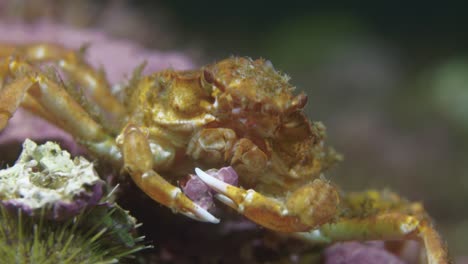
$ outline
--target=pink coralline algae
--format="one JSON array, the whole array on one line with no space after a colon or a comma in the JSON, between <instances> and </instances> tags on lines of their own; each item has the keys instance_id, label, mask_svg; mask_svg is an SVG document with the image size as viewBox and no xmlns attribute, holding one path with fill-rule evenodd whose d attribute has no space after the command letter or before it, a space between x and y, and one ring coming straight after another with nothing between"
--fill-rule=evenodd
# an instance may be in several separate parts
<instances>
[{"instance_id":1,"label":"pink coralline algae","mask_svg":"<svg viewBox=\"0 0 468 264\"><path fill-rule=\"evenodd\" d=\"M169 68L173 68L179 70L183 70L193 68L193 64L190 59L178 52L148 50L133 42L125 40L119 40L110 37L98 30L88 29L78 29L47 22L39 22L32 24L13 24L0 22L0 42L9 43L25 44L32 43L51 43L63 45L71 49L77 50L85 45L89 45L86 51L86 60L98 69L103 68L109 81L113 84L121 81L126 77L131 77L132 71L146 60L147 64L144 72L145 74Z\"/></svg>"},{"instance_id":2,"label":"pink coralline algae","mask_svg":"<svg viewBox=\"0 0 468 264\"><path fill-rule=\"evenodd\" d=\"M339 264L348 263L373 264L377 263L398 264L405 264L401 259L382 248L369 244L362 243L356 242L347 242L345 243L339 243L332 246L326 249L324 255L324 264Z\"/></svg>"},{"instance_id":3,"label":"pink coralline algae","mask_svg":"<svg viewBox=\"0 0 468 264\"><path fill-rule=\"evenodd\" d=\"M216 193L208 187L198 176L190 174L188 179L183 185L182 183L182 188L185 194L196 203L202 207L206 209L212 208L214 204L213 199L213 195ZM212 169L205 171L210 175L222 181L235 186L238 184L238 176L234 169L230 167L224 167L220 169Z\"/></svg>"},{"instance_id":4,"label":"pink coralline algae","mask_svg":"<svg viewBox=\"0 0 468 264\"><path fill-rule=\"evenodd\" d=\"M69 151L73 155L77 155L82 153L85 151L75 143L71 135L39 118L28 112L20 108L15 113L12 119L11 118L8 125L0 134L0 148L9 150L10 151L0 153L0 159L9 162L15 161L19 153L21 145L25 138L28 138L36 142L42 143L48 141L52 141L60 143L61 147Z\"/></svg>"},{"instance_id":5,"label":"pink coralline algae","mask_svg":"<svg viewBox=\"0 0 468 264\"><path fill-rule=\"evenodd\" d=\"M84 45L89 45L85 54L85 59L97 69L104 69L107 78L115 91L130 79L135 68L146 61L146 66L143 73L145 74L171 68L182 70L192 68L194 63L186 56L177 52L148 50L131 41L114 39L99 30L83 29L78 29L43 21L32 24L18 23L5 23L0 21L0 42L21 44L36 43L53 43L63 45L73 50L77 50ZM5 129L0 132L0 148L9 150L8 152L2 151L0 155L1 160L10 162L14 161L19 153L21 144L26 137L38 142L43 142L50 140L59 142L63 148L69 150L73 155L82 154L83 150L78 147L71 136L58 128L22 109L18 109Z\"/></svg>"}]
</instances>

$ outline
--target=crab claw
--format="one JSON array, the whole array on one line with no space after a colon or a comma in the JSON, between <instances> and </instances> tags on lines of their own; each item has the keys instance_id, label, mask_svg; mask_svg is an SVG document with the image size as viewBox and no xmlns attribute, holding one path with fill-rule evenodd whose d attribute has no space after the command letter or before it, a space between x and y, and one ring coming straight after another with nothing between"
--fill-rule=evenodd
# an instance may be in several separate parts
<instances>
[{"instance_id":1,"label":"crab claw","mask_svg":"<svg viewBox=\"0 0 468 264\"><path fill-rule=\"evenodd\" d=\"M207 222L216 224L221 221L199 205L194 202L184 194L180 188L174 186L167 182L154 171L145 172L141 177L133 170L131 175L136 184L153 199L177 212L195 220L203 222Z\"/></svg>"},{"instance_id":2,"label":"crab claw","mask_svg":"<svg viewBox=\"0 0 468 264\"><path fill-rule=\"evenodd\" d=\"M219 220L203 208L195 203L184 194L181 189L173 185L154 170L153 153L151 152L150 143L141 129L133 124L129 124L124 130L122 136L121 148L123 153L124 163L124 167L129 173L136 185L150 197L161 204L171 208L174 212L178 212L199 221L214 223L219 223Z\"/></svg>"},{"instance_id":3,"label":"crab claw","mask_svg":"<svg viewBox=\"0 0 468 264\"><path fill-rule=\"evenodd\" d=\"M211 214L205 209L187 198L185 202L186 206L185 205L185 209L189 211L180 211L180 213L188 217L198 221L211 223L216 224L220 222L220 220Z\"/></svg>"},{"instance_id":4,"label":"crab claw","mask_svg":"<svg viewBox=\"0 0 468 264\"><path fill-rule=\"evenodd\" d=\"M198 177L210 187L219 193L215 196L218 200L235 209L246 217L260 225L273 230L283 232L296 232L309 230L315 227L327 222L335 215L338 202L338 196L334 188L323 181L318 179L300 188L288 196L285 201L265 196L251 189L245 190L231 185L217 179L197 167L195 171Z\"/></svg>"}]
</instances>

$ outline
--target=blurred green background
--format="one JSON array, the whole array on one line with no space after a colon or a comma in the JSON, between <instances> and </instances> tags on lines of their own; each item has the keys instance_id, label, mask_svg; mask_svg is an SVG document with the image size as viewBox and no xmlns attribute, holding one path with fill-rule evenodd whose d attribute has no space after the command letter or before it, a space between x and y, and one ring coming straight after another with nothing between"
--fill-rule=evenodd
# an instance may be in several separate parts
<instances>
[{"instance_id":1,"label":"blurred green background","mask_svg":"<svg viewBox=\"0 0 468 264\"><path fill-rule=\"evenodd\" d=\"M28 17L50 16L61 22L78 26L99 28L117 37L135 40L150 48L181 50L193 58L200 66L232 55L261 57L271 60L277 69L289 74L298 91L305 91L310 98L306 109L311 119L323 121L328 129L328 142L345 156L345 160L327 175L346 190L361 190L371 188L389 188L415 201L422 201L446 239L454 256L468 255L465 244L468 240L468 96L468 42L466 5L444 4L434 1L398 4L392 2L362 1L358 4L331 4L323 2L303 3L299 1L284 1L277 3L266 1L149 1L40 1L34 2L16 1L18 6L28 6Z\"/></svg>"}]
</instances>

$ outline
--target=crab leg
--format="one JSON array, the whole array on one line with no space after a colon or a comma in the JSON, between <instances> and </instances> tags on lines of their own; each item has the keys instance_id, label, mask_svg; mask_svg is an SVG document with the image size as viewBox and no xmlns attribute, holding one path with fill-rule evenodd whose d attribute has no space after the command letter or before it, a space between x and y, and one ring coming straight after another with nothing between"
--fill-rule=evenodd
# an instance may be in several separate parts
<instances>
[{"instance_id":1,"label":"crab leg","mask_svg":"<svg viewBox=\"0 0 468 264\"><path fill-rule=\"evenodd\" d=\"M63 69L72 79L78 82L83 88L88 90L85 94L89 94L93 101L97 103L102 110L100 114L108 118L103 118L104 121L109 120L107 127L120 128L121 124L116 123L123 121L126 112L123 106L113 95L110 90L109 85L103 73L96 71L82 59L79 53L68 49L62 46L54 44L32 44L20 46L5 44L0 44L0 55L5 55L18 53L18 55L24 57L26 60L34 62L55 61L59 67Z\"/></svg>"},{"instance_id":2,"label":"crab leg","mask_svg":"<svg viewBox=\"0 0 468 264\"><path fill-rule=\"evenodd\" d=\"M425 249L427 262L431 264L440 263L448 263L448 258L446 248L441 238L432 226L430 221L423 207L420 203L413 203L408 201L389 191L380 191L371 190L364 192L342 194L341 212L346 212L332 223L327 223L312 231L294 234L298 237L313 243L323 243L327 244L333 242L355 240L405 240L409 239L419 241L423 244Z\"/></svg>"},{"instance_id":3,"label":"crab leg","mask_svg":"<svg viewBox=\"0 0 468 264\"><path fill-rule=\"evenodd\" d=\"M48 121L50 123L66 131L67 130L64 126L53 114L49 112L43 107L41 105L36 99L29 94L26 94L21 104L21 107Z\"/></svg>"},{"instance_id":4,"label":"crab leg","mask_svg":"<svg viewBox=\"0 0 468 264\"><path fill-rule=\"evenodd\" d=\"M198 177L203 181L211 188L220 193L216 196L220 201L237 210L242 214L253 221L265 227L276 231L285 232L295 232L306 231L318 226L329 221L335 215L338 202L338 194L332 186L322 180L318 179L290 194L284 202L280 200L265 196L251 189L246 190L230 185L211 176L200 169L196 168L195 171Z\"/></svg>"},{"instance_id":5,"label":"crab leg","mask_svg":"<svg viewBox=\"0 0 468 264\"><path fill-rule=\"evenodd\" d=\"M274 230L292 233L299 232L294 235L314 243L327 243L354 240L381 240L412 239L421 241L424 245L429 264L442 264L449 263L445 247L440 237L427 220L416 211L414 216L395 212L384 212L365 217L343 218L331 221L336 212L330 209L336 208L337 200L336 193L321 180L316 180L311 184L301 188L288 197L285 203L272 198L266 197L252 190L244 190L225 183L196 168L197 175L210 187L220 193L216 196L220 201L237 210L253 221L263 226ZM307 204L308 200L315 201L315 204ZM313 230L307 233L301 231ZM385 211L382 205L381 211ZM393 204L400 206L402 204Z\"/></svg>"},{"instance_id":6,"label":"crab leg","mask_svg":"<svg viewBox=\"0 0 468 264\"><path fill-rule=\"evenodd\" d=\"M439 235L431 225L428 220L420 220L414 216L398 213L380 213L370 217L362 218L339 219L333 223L328 223L323 225L319 228L309 232L303 232L294 234L295 236L312 243L329 243L341 241L359 240L363 241L376 240L395 240L410 239L420 241L424 246L428 264L442 264L449 263L446 249L444 243Z\"/></svg>"},{"instance_id":7,"label":"crab leg","mask_svg":"<svg viewBox=\"0 0 468 264\"><path fill-rule=\"evenodd\" d=\"M32 85L31 81L27 78L18 79L7 85L0 90L0 131L2 131L6 126L9 120L17 109L19 105L25 96L28 90Z\"/></svg>"},{"instance_id":8,"label":"crab leg","mask_svg":"<svg viewBox=\"0 0 468 264\"><path fill-rule=\"evenodd\" d=\"M123 132L123 138L122 149L124 160L124 167L129 173L136 185L154 200L170 208L175 211L200 221L215 223L220 221L204 209L192 201L182 192L180 188L174 186L168 182L155 171L153 169L153 155L150 148L148 140L143 132L137 127L133 125L128 125Z\"/></svg>"},{"instance_id":9,"label":"crab leg","mask_svg":"<svg viewBox=\"0 0 468 264\"><path fill-rule=\"evenodd\" d=\"M9 63L9 71L16 79L3 87L0 93L0 130L4 128L14 112L25 99L27 94L32 95L37 103L45 110L52 115L57 124L73 135L80 143L84 144L93 152L107 158L113 162L120 163L121 155L112 137L107 134L102 127L93 120L88 114L65 90L61 85L50 80L45 76L30 65L17 59L12 59Z\"/></svg>"}]
</instances>

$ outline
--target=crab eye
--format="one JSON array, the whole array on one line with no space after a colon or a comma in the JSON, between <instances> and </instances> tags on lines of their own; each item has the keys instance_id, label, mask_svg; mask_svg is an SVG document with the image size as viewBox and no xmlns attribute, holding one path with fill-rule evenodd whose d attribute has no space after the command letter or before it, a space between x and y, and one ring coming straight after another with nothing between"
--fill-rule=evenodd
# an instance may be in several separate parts
<instances>
[{"instance_id":1,"label":"crab eye","mask_svg":"<svg viewBox=\"0 0 468 264\"><path fill-rule=\"evenodd\" d=\"M210 94L212 93L214 89L214 85L215 79L211 71L204 69L202 74L201 77L201 85L204 90L208 93Z\"/></svg>"},{"instance_id":2,"label":"crab eye","mask_svg":"<svg viewBox=\"0 0 468 264\"><path fill-rule=\"evenodd\" d=\"M212 72L206 69L204 69L203 74L203 78L207 83L212 84L215 82L215 78Z\"/></svg>"},{"instance_id":3,"label":"crab eye","mask_svg":"<svg viewBox=\"0 0 468 264\"><path fill-rule=\"evenodd\" d=\"M287 112L291 113L304 108L307 102L307 96L303 93L301 93L293 98L289 106L287 107L286 112Z\"/></svg>"}]
</instances>

